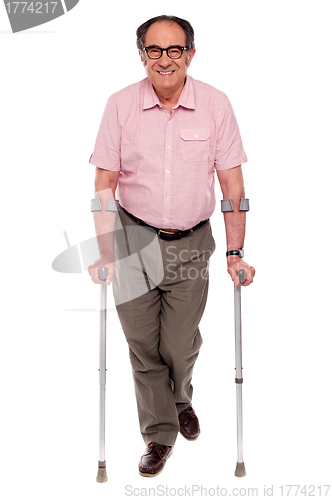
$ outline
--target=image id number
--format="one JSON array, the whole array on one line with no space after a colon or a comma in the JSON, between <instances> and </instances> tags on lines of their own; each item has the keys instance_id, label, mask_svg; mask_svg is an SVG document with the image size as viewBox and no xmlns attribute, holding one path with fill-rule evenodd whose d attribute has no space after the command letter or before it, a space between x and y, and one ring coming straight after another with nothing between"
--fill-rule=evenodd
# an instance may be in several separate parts
<instances>
[{"instance_id":1,"label":"image id number","mask_svg":"<svg viewBox=\"0 0 332 500\"><path fill-rule=\"evenodd\" d=\"M322 485L318 486L310 485L306 486L300 485L283 485L279 487L281 495L282 496L316 496L318 493L318 496L327 496L328 492L330 488L330 485Z\"/></svg>"},{"instance_id":2,"label":"image id number","mask_svg":"<svg viewBox=\"0 0 332 500\"><path fill-rule=\"evenodd\" d=\"M49 13L53 14L59 1L42 3L43 2L18 2L12 1L14 2L9 2L5 4L7 8L8 13L11 14L29 12L33 14L44 13Z\"/></svg>"}]
</instances>

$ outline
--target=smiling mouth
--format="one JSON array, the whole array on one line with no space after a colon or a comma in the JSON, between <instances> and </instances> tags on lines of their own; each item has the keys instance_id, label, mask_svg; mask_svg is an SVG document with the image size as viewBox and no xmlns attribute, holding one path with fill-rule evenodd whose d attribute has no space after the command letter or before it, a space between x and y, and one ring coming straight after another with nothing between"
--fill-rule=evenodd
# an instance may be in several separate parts
<instances>
[{"instance_id":1,"label":"smiling mouth","mask_svg":"<svg viewBox=\"0 0 332 500\"><path fill-rule=\"evenodd\" d=\"M157 71L159 74L164 75L168 75L173 74L175 70L171 70L173 71Z\"/></svg>"}]
</instances>

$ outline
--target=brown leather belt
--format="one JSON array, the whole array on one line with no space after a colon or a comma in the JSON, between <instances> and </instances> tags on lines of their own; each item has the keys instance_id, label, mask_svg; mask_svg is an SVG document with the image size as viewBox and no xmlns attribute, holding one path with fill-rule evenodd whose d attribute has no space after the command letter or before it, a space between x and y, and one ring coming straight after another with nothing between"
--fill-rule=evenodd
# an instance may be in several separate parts
<instances>
[{"instance_id":1,"label":"brown leather belt","mask_svg":"<svg viewBox=\"0 0 332 500\"><path fill-rule=\"evenodd\" d=\"M206 223L209 219L204 220L200 222L193 227L189 229L185 230L170 229L168 230L157 228L146 223L142 220L133 215L121 206L121 209L129 216L134 220L141 225L150 227L155 230L157 234L161 239L166 240L177 240L192 233L192 232L200 227Z\"/></svg>"}]
</instances>

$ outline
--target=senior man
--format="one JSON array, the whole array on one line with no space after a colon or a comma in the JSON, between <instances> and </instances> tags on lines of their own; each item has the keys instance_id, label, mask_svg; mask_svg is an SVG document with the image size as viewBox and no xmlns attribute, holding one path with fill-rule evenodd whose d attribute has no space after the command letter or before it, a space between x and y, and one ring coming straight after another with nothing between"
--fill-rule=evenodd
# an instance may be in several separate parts
<instances>
[{"instance_id":1,"label":"senior man","mask_svg":"<svg viewBox=\"0 0 332 500\"><path fill-rule=\"evenodd\" d=\"M112 281L117 311L129 346L141 433L147 447L139 463L139 474L149 477L159 474L172 452L179 431L188 440L196 440L200 433L199 421L192 405L192 372L202 341L199 325L206 303L208 288L208 261L215 248L209 219L215 209L214 174L216 170L224 198L232 200L233 210L224 214L228 252L227 261L228 271L233 281L239 285L238 270L243 268L248 276L243 286L251 284L256 270L242 260L245 231L245 211L239 211L241 198L245 197L241 164L247 161L233 109L224 93L187 75L187 71L195 54L194 31L189 22L173 16L159 16L148 21L137 29L137 47L148 77L116 93L109 98L103 115L90 163L96 166L95 198L100 200L100 210L93 211L101 258L88 269L92 280L99 284L98 269L102 265L108 268L107 285ZM142 258L143 250L154 242L154 250ZM115 202L117 188L119 203ZM112 209L106 210L110 200Z\"/></svg>"}]
</instances>

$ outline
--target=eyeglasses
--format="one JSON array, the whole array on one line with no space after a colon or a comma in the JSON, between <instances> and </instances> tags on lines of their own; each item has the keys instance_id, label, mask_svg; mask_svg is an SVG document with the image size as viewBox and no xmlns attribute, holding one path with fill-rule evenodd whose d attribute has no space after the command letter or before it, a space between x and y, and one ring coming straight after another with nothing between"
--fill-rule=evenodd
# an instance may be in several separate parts
<instances>
[{"instance_id":1,"label":"eyeglasses","mask_svg":"<svg viewBox=\"0 0 332 500\"><path fill-rule=\"evenodd\" d=\"M144 47L144 52L145 50L147 54L150 59L158 59L162 57L164 51L165 51L168 57L172 59L179 59L182 55L184 50L188 50L188 47L182 47L177 45L168 47L169 48L161 48L158 46L152 45L154 46Z\"/></svg>"}]
</instances>

